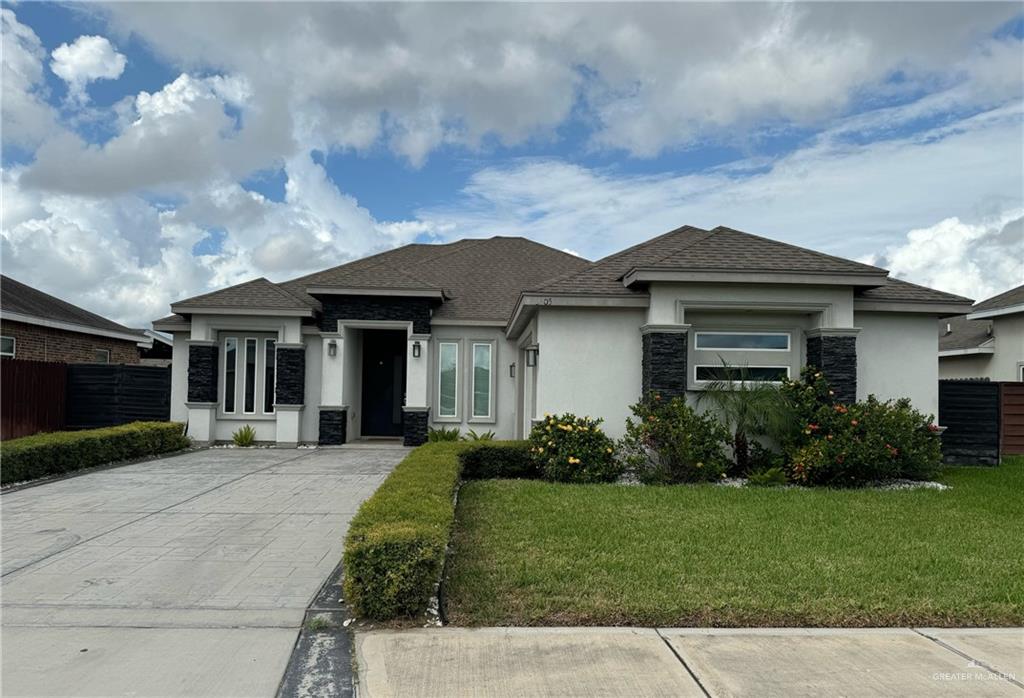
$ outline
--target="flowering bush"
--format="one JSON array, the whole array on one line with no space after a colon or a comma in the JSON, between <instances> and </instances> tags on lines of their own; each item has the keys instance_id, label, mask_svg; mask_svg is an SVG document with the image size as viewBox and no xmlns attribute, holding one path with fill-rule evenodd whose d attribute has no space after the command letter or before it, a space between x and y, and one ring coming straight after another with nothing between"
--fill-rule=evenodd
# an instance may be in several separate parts
<instances>
[{"instance_id":1,"label":"flowering bush","mask_svg":"<svg viewBox=\"0 0 1024 698\"><path fill-rule=\"evenodd\" d=\"M633 418L627 419L626 434L620 442L620 449L626 463L645 484L669 484L717 480L723 477L729 463L723 447L730 439L730 432L712 416L699 414L678 397L663 401L660 395L654 393L631 407Z\"/></svg>"},{"instance_id":2,"label":"flowering bush","mask_svg":"<svg viewBox=\"0 0 1024 698\"><path fill-rule=\"evenodd\" d=\"M533 427L530 436L531 453L536 460L545 479L554 481L580 483L609 482L616 480L622 473L623 467L615 458L613 441L599 428L602 420L565 413L561 415L546 415L543 421Z\"/></svg>"},{"instance_id":3,"label":"flowering bush","mask_svg":"<svg viewBox=\"0 0 1024 698\"><path fill-rule=\"evenodd\" d=\"M908 399L882 402L872 395L865 401L847 405L833 402L833 394L821 373L813 368L803 372L801 380L788 382L784 388L800 427L783 446L789 460L787 473L797 483L848 486L889 478L928 479L936 474L941 464L940 442L932 419L913 408Z\"/></svg>"}]
</instances>

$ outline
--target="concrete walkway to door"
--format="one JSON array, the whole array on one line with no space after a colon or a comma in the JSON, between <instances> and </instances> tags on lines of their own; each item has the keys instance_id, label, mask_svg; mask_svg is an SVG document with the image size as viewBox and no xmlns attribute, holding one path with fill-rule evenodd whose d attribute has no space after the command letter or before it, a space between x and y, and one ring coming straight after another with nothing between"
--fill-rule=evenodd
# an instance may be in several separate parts
<instances>
[{"instance_id":1,"label":"concrete walkway to door","mask_svg":"<svg viewBox=\"0 0 1024 698\"><path fill-rule=\"evenodd\" d=\"M350 517L408 451L383 445L322 450L212 449L92 473L2 495L2 695L137 695L274 696L309 603L339 561Z\"/></svg>"}]
</instances>

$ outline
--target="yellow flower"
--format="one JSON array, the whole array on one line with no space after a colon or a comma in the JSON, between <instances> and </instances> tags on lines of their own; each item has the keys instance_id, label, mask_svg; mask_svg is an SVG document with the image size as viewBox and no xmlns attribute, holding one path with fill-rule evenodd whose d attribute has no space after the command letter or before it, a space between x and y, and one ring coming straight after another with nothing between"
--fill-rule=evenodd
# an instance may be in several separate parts
<instances>
[{"instance_id":1,"label":"yellow flower","mask_svg":"<svg viewBox=\"0 0 1024 698\"><path fill-rule=\"evenodd\" d=\"M544 448L538 448L537 452L540 454L543 454L544 452Z\"/></svg>"},{"instance_id":2,"label":"yellow flower","mask_svg":"<svg viewBox=\"0 0 1024 698\"><path fill-rule=\"evenodd\" d=\"M697 462L696 465L697 468L702 468L704 464L702 463L704 462Z\"/></svg>"},{"instance_id":3,"label":"yellow flower","mask_svg":"<svg viewBox=\"0 0 1024 698\"><path fill-rule=\"evenodd\" d=\"M606 449L607 453L610 454L613 452L613 449L609 447L609 448Z\"/></svg>"}]
</instances>

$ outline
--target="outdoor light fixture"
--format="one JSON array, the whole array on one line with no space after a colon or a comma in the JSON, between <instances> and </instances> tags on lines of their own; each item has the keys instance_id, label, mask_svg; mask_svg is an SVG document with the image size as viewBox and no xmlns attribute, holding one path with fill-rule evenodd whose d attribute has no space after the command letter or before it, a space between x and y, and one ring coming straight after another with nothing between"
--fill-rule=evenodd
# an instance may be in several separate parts
<instances>
[{"instance_id":1,"label":"outdoor light fixture","mask_svg":"<svg viewBox=\"0 0 1024 698\"><path fill-rule=\"evenodd\" d=\"M420 358L421 354L421 343L418 341L413 341L412 352L414 358Z\"/></svg>"},{"instance_id":2,"label":"outdoor light fixture","mask_svg":"<svg viewBox=\"0 0 1024 698\"><path fill-rule=\"evenodd\" d=\"M526 348L526 365L529 367L536 367L539 351L539 347L534 346Z\"/></svg>"},{"instance_id":3,"label":"outdoor light fixture","mask_svg":"<svg viewBox=\"0 0 1024 698\"><path fill-rule=\"evenodd\" d=\"M337 355L337 344L336 340L331 339L328 344L328 352L329 356L333 357Z\"/></svg>"},{"instance_id":4,"label":"outdoor light fixture","mask_svg":"<svg viewBox=\"0 0 1024 698\"><path fill-rule=\"evenodd\" d=\"M514 362L509 365L509 376L514 379L515 377L516 364Z\"/></svg>"}]
</instances>

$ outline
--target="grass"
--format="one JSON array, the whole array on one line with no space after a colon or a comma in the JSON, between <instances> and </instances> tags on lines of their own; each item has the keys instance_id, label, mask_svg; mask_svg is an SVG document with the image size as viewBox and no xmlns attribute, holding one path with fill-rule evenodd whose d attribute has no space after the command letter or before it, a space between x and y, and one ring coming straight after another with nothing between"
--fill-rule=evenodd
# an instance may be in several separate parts
<instances>
[{"instance_id":1,"label":"grass","mask_svg":"<svg viewBox=\"0 0 1024 698\"><path fill-rule=\"evenodd\" d=\"M710 486L632 487L609 485L562 485L531 481L493 480L466 483L460 492L446 592L448 620L457 625L811 626L991 626L1024 624L1024 458L1013 458L998 468L948 468L940 478L954 489L901 491L732 488Z\"/></svg>"}]
</instances>

